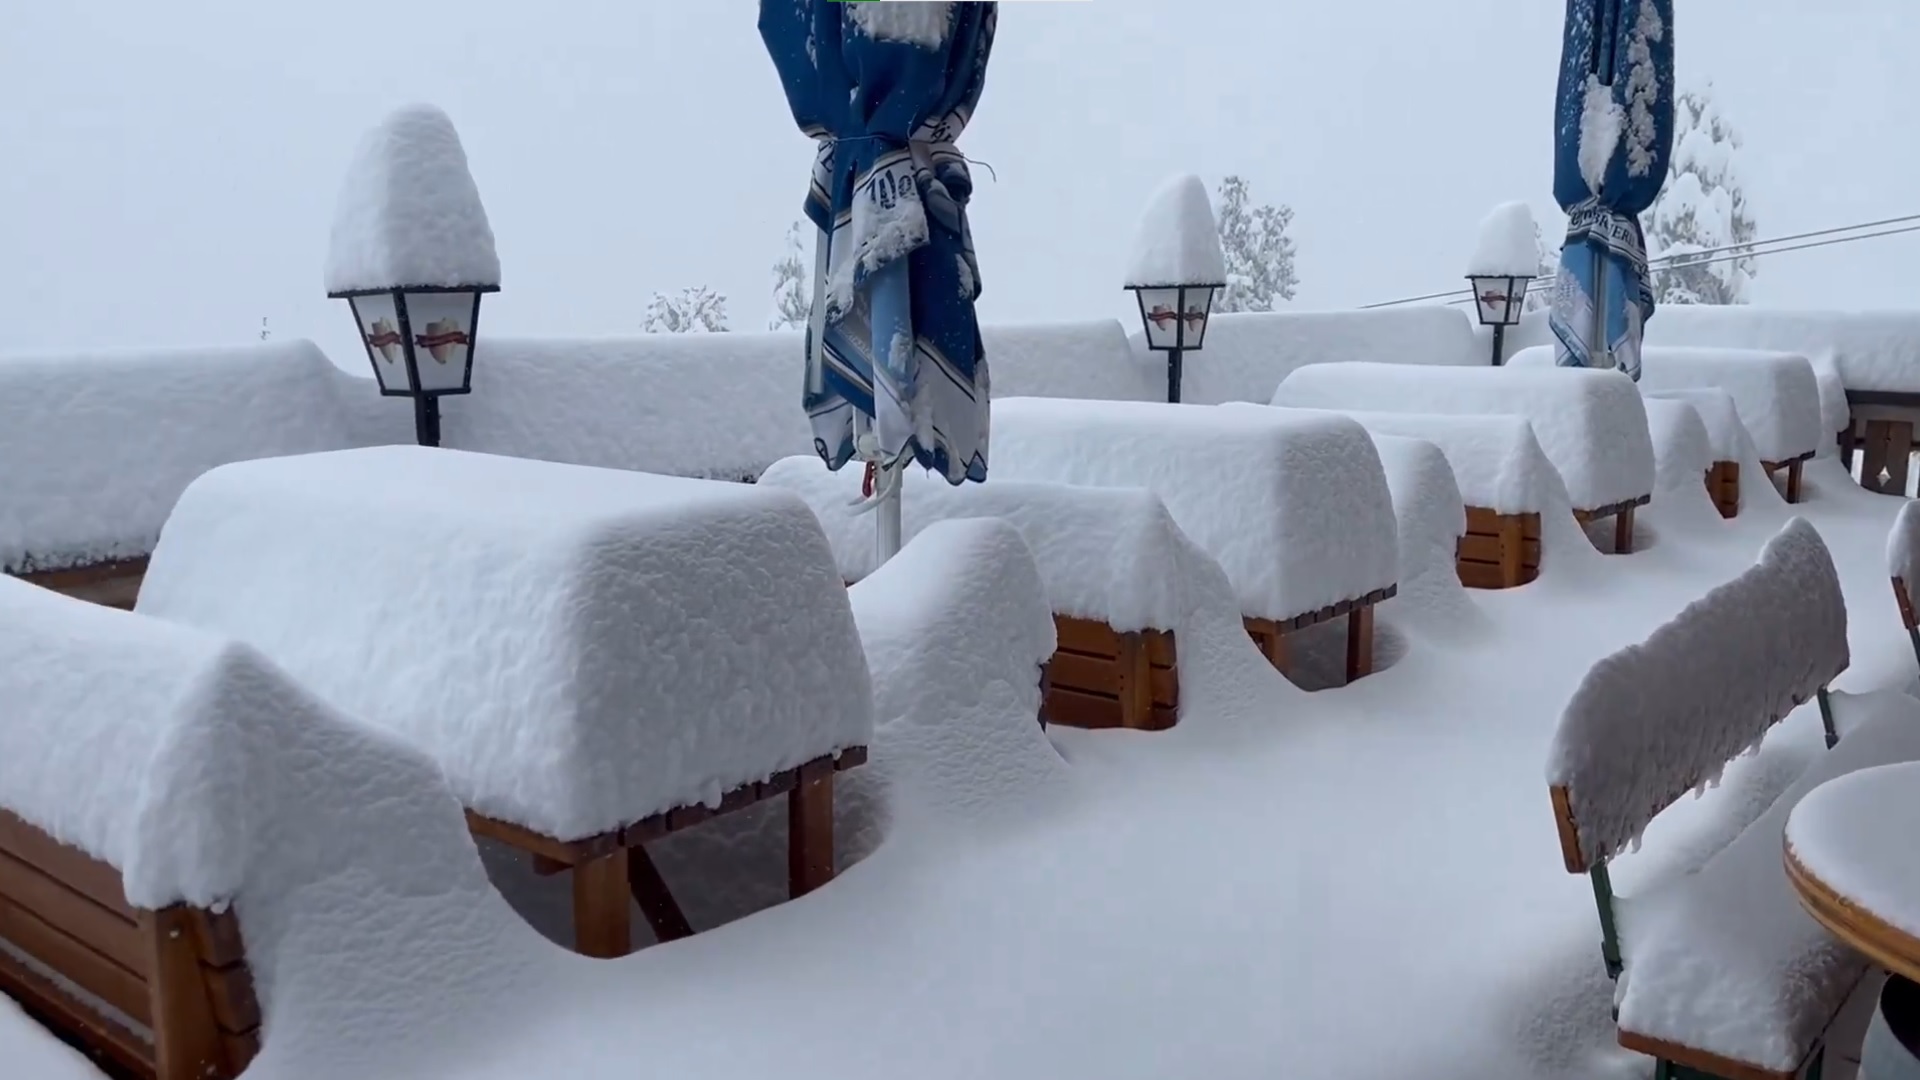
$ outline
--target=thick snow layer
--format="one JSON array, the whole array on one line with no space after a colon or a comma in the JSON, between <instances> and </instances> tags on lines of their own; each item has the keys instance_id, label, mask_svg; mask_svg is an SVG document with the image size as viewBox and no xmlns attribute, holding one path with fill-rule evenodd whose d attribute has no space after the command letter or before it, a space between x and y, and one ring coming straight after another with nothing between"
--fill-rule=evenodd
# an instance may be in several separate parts
<instances>
[{"instance_id":1,"label":"thick snow layer","mask_svg":"<svg viewBox=\"0 0 1920 1080\"><path fill-rule=\"evenodd\" d=\"M1523 417L1495 414L1466 416L1341 410L1340 414L1357 421L1374 437L1389 436L1419 439L1435 445L1445 455L1465 504L1504 514L1535 513L1567 503L1565 488L1539 444L1531 425Z\"/></svg>"},{"instance_id":2,"label":"thick snow layer","mask_svg":"<svg viewBox=\"0 0 1920 1080\"><path fill-rule=\"evenodd\" d=\"M1793 353L1687 347L1660 347L1643 349L1641 384L1643 390L1718 388L1730 394L1762 460L1788 461L1833 441L1834 430L1826 430L1818 384L1813 367L1805 357Z\"/></svg>"},{"instance_id":3,"label":"thick snow layer","mask_svg":"<svg viewBox=\"0 0 1920 1080\"><path fill-rule=\"evenodd\" d=\"M1533 277L1539 273L1538 231L1531 210L1524 201L1510 201L1496 206L1480 225L1475 249L1467 265L1466 275L1520 276Z\"/></svg>"},{"instance_id":4,"label":"thick snow layer","mask_svg":"<svg viewBox=\"0 0 1920 1080\"><path fill-rule=\"evenodd\" d=\"M1128 288L1180 285L1225 285L1227 279L1224 253L1205 184L1198 176L1187 174L1174 177L1155 193L1142 217L1129 260L1125 283Z\"/></svg>"},{"instance_id":5,"label":"thick snow layer","mask_svg":"<svg viewBox=\"0 0 1920 1080\"><path fill-rule=\"evenodd\" d=\"M1290 416L1281 411L1140 403L1080 402L1024 398L994 402L996 477L1100 487L1145 487L1161 497L1182 531L1223 566L1247 617L1290 618L1381 589L1396 582L1398 557L1392 500L1373 443L1356 423L1333 416Z\"/></svg>"},{"instance_id":6,"label":"thick snow layer","mask_svg":"<svg viewBox=\"0 0 1920 1080\"><path fill-rule=\"evenodd\" d=\"M1656 464L1656 494L1698 489L1714 459L1711 441L1699 412L1688 402L1649 398L1645 404Z\"/></svg>"},{"instance_id":7,"label":"thick snow layer","mask_svg":"<svg viewBox=\"0 0 1920 1080\"><path fill-rule=\"evenodd\" d=\"M1590 864L1606 861L1635 842L1658 811L1686 792L1717 778L1726 763L1756 744L1774 724L1848 667L1847 612L1834 564L1817 530L1797 517L1767 544L1756 566L1697 600L1639 644L1630 645L1593 665L1563 712L1548 756L1547 783L1566 788L1582 854Z\"/></svg>"},{"instance_id":8,"label":"thick snow layer","mask_svg":"<svg viewBox=\"0 0 1920 1080\"><path fill-rule=\"evenodd\" d=\"M1739 462L1758 455L1731 394L1716 388L1665 390L1648 390L1643 388L1642 394L1648 401L1650 424L1653 410L1652 401L1682 402L1691 406L1705 427L1713 460Z\"/></svg>"},{"instance_id":9,"label":"thick snow layer","mask_svg":"<svg viewBox=\"0 0 1920 1080\"><path fill-rule=\"evenodd\" d=\"M1783 830L1798 854L1802 839L1813 839L1812 851L1837 836L1909 837L1894 817L1869 812L1846 818L1844 828L1820 829L1822 811L1862 809L1843 795L1829 804L1819 797L1829 779L1858 773L1855 778L1832 785L1881 783L1867 767L1920 759L1920 702L1891 690L1860 699L1835 694L1835 712L1860 713L1837 746L1821 758L1760 817L1700 870L1620 907L1625 970L1619 992L1621 1030L1673 1042L1769 1070L1789 1071L1798 1065L1867 969L1867 962L1828 933L1804 911L1786 877L1782 855ZM1891 863L1881 848L1862 865L1885 867ZM1888 772L1890 780L1912 780L1911 769Z\"/></svg>"},{"instance_id":10,"label":"thick snow layer","mask_svg":"<svg viewBox=\"0 0 1920 1080\"><path fill-rule=\"evenodd\" d=\"M1648 346L1702 346L1787 351L1810 357L1832 356L1846 389L1920 392L1920 312L1900 311L1864 312L1821 312L1758 308L1746 305L1663 305L1658 316L1646 324Z\"/></svg>"},{"instance_id":11,"label":"thick snow layer","mask_svg":"<svg viewBox=\"0 0 1920 1080\"><path fill-rule=\"evenodd\" d=\"M1920 593L1920 501L1904 501L1888 535L1886 554L1889 575L1904 582L1912 595Z\"/></svg>"},{"instance_id":12,"label":"thick snow layer","mask_svg":"<svg viewBox=\"0 0 1920 1080\"><path fill-rule=\"evenodd\" d=\"M1019 531L1003 520L975 519L931 523L872 576L849 590L854 614L873 674L874 707L890 757L903 763L890 780L913 795L898 802L900 814L976 821L1012 818L1032 809L1033 799L1063 781L1067 769L1038 724L1041 667L1055 652L1055 630L1040 572Z\"/></svg>"},{"instance_id":13,"label":"thick snow layer","mask_svg":"<svg viewBox=\"0 0 1920 1080\"><path fill-rule=\"evenodd\" d=\"M1106 622L1119 631L1177 628L1192 606L1185 579L1177 571L1180 533L1167 509L1152 492L1139 488L1100 488L994 478L991 483L951 486L916 469L908 471L902 497L902 539L908 539L935 523L949 519L998 518L1011 523L1025 540L1045 585L1045 595L1055 613ZM862 498L860 469L830 472L816 456L778 461L762 475L759 486L793 491L806 501L821 521L832 544L841 576L857 582L875 572L875 515L856 511L854 504Z\"/></svg>"},{"instance_id":14,"label":"thick snow layer","mask_svg":"<svg viewBox=\"0 0 1920 1080\"><path fill-rule=\"evenodd\" d=\"M725 791L868 739L872 697L843 587L818 522L790 492L416 447L387 447L238 464L210 472L187 489L163 532L139 599L140 611L232 635L258 647L332 702L413 742L434 756L467 807L561 839L590 837L676 806L716 803Z\"/></svg>"},{"instance_id":15,"label":"thick snow layer","mask_svg":"<svg viewBox=\"0 0 1920 1080\"><path fill-rule=\"evenodd\" d=\"M0 995L0 1057L16 1075L34 1080L101 1080L102 1075L85 1057L60 1041L25 1015L10 998Z\"/></svg>"},{"instance_id":16,"label":"thick snow layer","mask_svg":"<svg viewBox=\"0 0 1920 1080\"><path fill-rule=\"evenodd\" d=\"M1785 822L1786 842L1798 863L1847 901L1907 935L1920 936L1920 863L1908 856L1912 838L1920 828L1920 763L1920 748L1907 745L1897 764L1880 764L1822 783L1806 792ZM1907 704L1903 709L1889 709L1889 723L1902 722L1909 740L1920 727L1920 709Z\"/></svg>"},{"instance_id":17,"label":"thick snow layer","mask_svg":"<svg viewBox=\"0 0 1920 1080\"><path fill-rule=\"evenodd\" d=\"M1618 146L1626 123L1625 111L1612 97L1611 88L1596 76L1589 75L1584 90L1577 163L1589 190L1596 193L1601 190L1607 170Z\"/></svg>"},{"instance_id":18,"label":"thick snow layer","mask_svg":"<svg viewBox=\"0 0 1920 1080\"><path fill-rule=\"evenodd\" d=\"M0 357L0 456L8 476L0 488L0 571L47 569L147 554L181 490L204 470L238 460L352 447L357 441L341 396L346 387L324 355L308 341L185 350Z\"/></svg>"},{"instance_id":19,"label":"thick snow layer","mask_svg":"<svg viewBox=\"0 0 1920 1080\"><path fill-rule=\"evenodd\" d=\"M1597 509L1649 495L1654 487L1654 462L1643 401L1633 382L1617 371L1578 369L1415 367L1395 364L1363 363L1304 367L1289 375L1273 396L1272 404L1288 407L1465 415L1506 414L1524 416L1532 425L1542 449L1561 476L1575 509Z\"/></svg>"},{"instance_id":20,"label":"thick snow layer","mask_svg":"<svg viewBox=\"0 0 1920 1080\"><path fill-rule=\"evenodd\" d=\"M1414 592L1452 593L1462 588L1457 572L1457 544L1467 531L1465 504L1446 456L1431 441L1371 433L1391 495L1398 527L1400 597L1409 598Z\"/></svg>"},{"instance_id":21,"label":"thick snow layer","mask_svg":"<svg viewBox=\"0 0 1920 1080\"><path fill-rule=\"evenodd\" d=\"M1834 434L1847 431L1851 424L1851 408L1837 363L1831 353L1814 354L1808 358L1814 369L1820 399L1823 433ZM1834 439L1826 438L1821 441L1819 456L1837 456L1837 448Z\"/></svg>"},{"instance_id":22,"label":"thick snow layer","mask_svg":"<svg viewBox=\"0 0 1920 1080\"><path fill-rule=\"evenodd\" d=\"M417 105L396 110L362 138L338 198L325 272L325 286L329 294L401 286L499 285L501 272L492 232L458 135L449 117L435 106Z\"/></svg>"},{"instance_id":23,"label":"thick snow layer","mask_svg":"<svg viewBox=\"0 0 1920 1080\"><path fill-rule=\"evenodd\" d=\"M1135 350L1119 320L1091 320L1083 322L997 325L982 327L983 344L990 363L993 397L1049 397L1087 399L1165 401L1166 391L1166 356Z\"/></svg>"},{"instance_id":24,"label":"thick snow layer","mask_svg":"<svg viewBox=\"0 0 1920 1080\"><path fill-rule=\"evenodd\" d=\"M1216 404L1232 401L1268 403L1275 389L1292 371L1310 364L1369 361L1411 364L1486 366L1489 351L1476 341L1473 319L1463 309L1441 306L1417 306L1363 311L1303 312L1253 312L1217 314L1209 321L1203 349L1184 355L1182 400L1198 404ZM1143 332L1136 326L1128 332L1135 352L1158 366L1161 393L1156 400L1164 400L1164 354L1148 354Z\"/></svg>"}]
</instances>

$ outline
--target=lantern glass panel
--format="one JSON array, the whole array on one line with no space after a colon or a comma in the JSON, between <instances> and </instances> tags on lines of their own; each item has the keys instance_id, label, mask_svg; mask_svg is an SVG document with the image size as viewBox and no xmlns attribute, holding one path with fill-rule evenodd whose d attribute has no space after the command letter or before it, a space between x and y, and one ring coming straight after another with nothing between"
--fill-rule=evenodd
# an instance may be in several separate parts
<instances>
[{"instance_id":1,"label":"lantern glass panel","mask_svg":"<svg viewBox=\"0 0 1920 1080\"><path fill-rule=\"evenodd\" d=\"M461 291L411 292L406 295L408 322L413 338L415 362L422 392L431 394L464 392L468 388L473 346L478 292Z\"/></svg>"},{"instance_id":2,"label":"lantern glass panel","mask_svg":"<svg viewBox=\"0 0 1920 1080\"><path fill-rule=\"evenodd\" d=\"M1527 278L1508 276L1478 276L1471 278L1478 318L1482 325L1515 325L1523 308Z\"/></svg>"},{"instance_id":3,"label":"lantern glass panel","mask_svg":"<svg viewBox=\"0 0 1920 1080\"><path fill-rule=\"evenodd\" d=\"M391 292L350 297L350 304L364 344L382 391L391 394L405 394L411 391L407 369L404 339L401 332L401 322L395 297Z\"/></svg>"},{"instance_id":4,"label":"lantern glass panel","mask_svg":"<svg viewBox=\"0 0 1920 1080\"><path fill-rule=\"evenodd\" d=\"M1210 319L1211 306L1218 290L1211 287L1190 287L1184 290L1183 300L1184 348L1201 349Z\"/></svg>"},{"instance_id":5,"label":"lantern glass panel","mask_svg":"<svg viewBox=\"0 0 1920 1080\"><path fill-rule=\"evenodd\" d=\"M1177 287L1139 288L1137 293L1149 348L1156 350L1170 350L1181 346L1179 334L1181 323L1179 312L1181 290Z\"/></svg>"}]
</instances>

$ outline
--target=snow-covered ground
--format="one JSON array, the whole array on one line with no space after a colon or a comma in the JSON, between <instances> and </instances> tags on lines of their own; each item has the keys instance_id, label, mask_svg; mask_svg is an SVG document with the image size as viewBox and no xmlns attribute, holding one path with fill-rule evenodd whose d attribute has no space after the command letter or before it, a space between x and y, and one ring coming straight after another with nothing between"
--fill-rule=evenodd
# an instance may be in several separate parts
<instances>
[{"instance_id":1,"label":"snow-covered ground","mask_svg":"<svg viewBox=\"0 0 1920 1080\"><path fill-rule=\"evenodd\" d=\"M268 984L268 1045L249 1077L290 1080L357 1074L478 1078L675 1076L976 1077L1551 1077L1581 1080L1647 1075L1650 1064L1615 1047L1590 886L1562 868L1545 779L1546 752L1562 707L1592 661L1647 634L1689 601L1751 566L1765 541L1797 512L1812 520L1833 552L1849 601L1853 666L1836 685L1853 692L1907 687L1915 665L1887 584L1886 538L1901 501L1862 493L1826 458L1809 466L1807 505L1790 509L1760 489L1735 521L1721 521L1701 492L1663 493L1641 518L1639 555L1602 558L1565 533L1549 536L1542 580L1522 589L1468 596L1478 618L1435 625L1405 596L1381 607L1383 670L1348 687L1307 694L1264 667L1238 627L1230 586L1205 559L1175 560L1196 599L1180 641L1183 717L1171 733L1087 733L1006 723L1035 701L984 676L961 738L930 738L925 699L882 708L871 764L843 781L842 840L868 856L821 892L621 961L585 962L553 950L494 991L431 995L401 970L417 961L403 935L354 952L358 965L392 965L389 974L342 966L277 1001ZM1807 705L1729 771L1722 786L1656 821L1644 851L1616 863L1620 891L1630 895L1693 865L1761 811L1822 750L1819 715ZM766 907L782 893L782 822L774 813L712 822L661 845L655 856L699 927ZM928 530L920 565L948 567L958 580L925 598L947 606L954 648L1018 653L979 629L1027 616L1040 579L999 533ZM516 906L545 929L565 924L565 889L487 851L491 873ZM861 591L885 585L880 575L853 592L867 646L904 615ZM1302 643L1306 668L1336 668L1343 642L1335 629ZM455 892L411 905L448 904L472 932L497 914ZM956 804L952 780L974 768L993 797ZM13 1060L14 1027L0 1014L0 1059ZM519 928L501 923L501 950L521 954ZM70 1059L36 1034L23 1051ZM323 936L391 931L342 923ZM468 958L440 956L433 966L456 972Z\"/></svg>"}]
</instances>

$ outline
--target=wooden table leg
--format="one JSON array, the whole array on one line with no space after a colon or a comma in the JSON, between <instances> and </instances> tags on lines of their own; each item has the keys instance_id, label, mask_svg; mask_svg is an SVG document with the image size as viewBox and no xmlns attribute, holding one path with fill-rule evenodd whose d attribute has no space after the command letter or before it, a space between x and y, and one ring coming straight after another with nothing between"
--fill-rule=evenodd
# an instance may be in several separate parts
<instances>
[{"instance_id":1,"label":"wooden table leg","mask_svg":"<svg viewBox=\"0 0 1920 1080\"><path fill-rule=\"evenodd\" d=\"M1616 516L1614 548L1616 554L1633 554L1634 548L1635 506L1628 506Z\"/></svg>"},{"instance_id":2,"label":"wooden table leg","mask_svg":"<svg viewBox=\"0 0 1920 1080\"><path fill-rule=\"evenodd\" d=\"M627 874L629 889L658 941L663 943L692 936L694 931L644 846L636 845L627 850Z\"/></svg>"},{"instance_id":3,"label":"wooden table leg","mask_svg":"<svg viewBox=\"0 0 1920 1080\"><path fill-rule=\"evenodd\" d=\"M833 769L829 765L822 769L810 772L804 769L793 790L788 793L789 815L789 875L790 897L800 897L828 883L834 875L833 832Z\"/></svg>"},{"instance_id":4,"label":"wooden table leg","mask_svg":"<svg viewBox=\"0 0 1920 1080\"><path fill-rule=\"evenodd\" d=\"M1346 678L1349 683L1372 673L1373 665L1375 626L1373 606L1355 607L1348 616L1346 666Z\"/></svg>"},{"instance_id":5,"label":"wooden table leg","mask_svg":"<svg viewBox=\"0 0 1920 1080\"><path fill-rule=\"evenodd\" d=\"M1290 657L1285 633L1276 625L1271 633L1263 634L1257 642L1264 656L1275 669L1284 675L1290 675Z\"/></svg>"},{"instance_id":6,"label":"wooden table leg","mask_svg":"<svg viewBox=\"0 0 1920 1080\"><path fill-rule=\"evenodd\" d=\"M1789 465L1786 489L1786 501L1790 504L1796 504L1801 502L1804 461L1796 460Z\"/></svg>"},{"instance_id":7,"label":"wooden table leg","mask_svg":"<svg viewBox=\"0 0 1920 1080\"><path fill-rule=\"evenodd\" d=\"M575 948L581 955L598 958L619 958L631 953L631 927L629 897L629 857L627 849L621 847L610 854L575 866L572 877Z\"/></svg>"},{"instance_id":8,"label":"wooden table leg","mask_svg":"<svg viewBox=\"0 0 1920 1080\"><path fill-rule=\"evenodd\" d=\"M1886 469L1889 475L1883 489L1884 493L1899 496L1905 496L1908 484L1909 469L1914 439L1914 423L1902 421L1893 421L1888 424Z\"/></svg>"}]
</instances>

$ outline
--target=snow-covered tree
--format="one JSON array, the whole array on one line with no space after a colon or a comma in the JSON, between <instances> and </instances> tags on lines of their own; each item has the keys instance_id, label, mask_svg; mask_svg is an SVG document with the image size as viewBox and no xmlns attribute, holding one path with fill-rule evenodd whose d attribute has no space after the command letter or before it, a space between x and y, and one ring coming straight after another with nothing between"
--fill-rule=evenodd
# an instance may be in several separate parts
<instances>
[{"instance_id":1,"label":"snow-covered tree","mask_svg":"<svg viewBox=\"0 0 1920 1080\"><path fill-rule=\"evenodd\" d=\"M1215 299L1214 311L1271 311L1277 302L1294 298L1297 287L1294 242L1285 234L1294 214L1289 206L1253 205L1247 181L1238 176L1226 176L1220 184L1217 202L1218 229L1226 258L1227 285Z\"/></svg>"},{"instance_id":2,"label":"snow-covered tree","mask_svg":"<svg viewBox=\"0 0 1920 1080\"><path fill-rule=\"evenodd\" d=\"M805 234L801 223L796 223L788 230L784 252L772 269L774 311L769 324L771 330L795 329L807 326L811 308L810 275L803 238Z\"/></svg>"},{"instance_id":3,"label":"snow-covered tree","mask_svg":"<svg viewBox=\"0 0 1920 1080\"><path fill-rule=\"evenodd\" d=\"M1535 243L1538 253L1538 270L1535 280L1531 283L1523 307L1524 312L1550 308L1552 301L1551 287L1543 287L1543 283L1557 274L1560 250L1547 244L1537 222L1534 225Z\"/></svg>"},{"instance_id":4,"label":"snow-covered tree","mask_svg":"<svg viewBox=\"0 0 1920 1080\"><path fill-rule=\"evenodd\" d=\"M705 286L685 288L673 295L654 293L643 320L643 331L650 333L694 333L723 332L728 331L725 296Z\"/></svg>"},{"instance_id":5,"label":"snow-covered tree","mask_svg":"<svg viewBox=\"0 0 1920 1080\"><path fill-rule=\"evenodd\" d=\"M1646 222L1650 258L1661 260L1654 272L1656 301L1660 303L1721 305L1746 303L1756 260L1750 255L1734 258L1724 248L1754 241L1757 226L1745 196L1737 168L1737 153L1743 142L1732 126L1720 115L1712 99L1711 83L1677 94L1675 142L1667 181Z\"/></svg>"}]
</instances>

